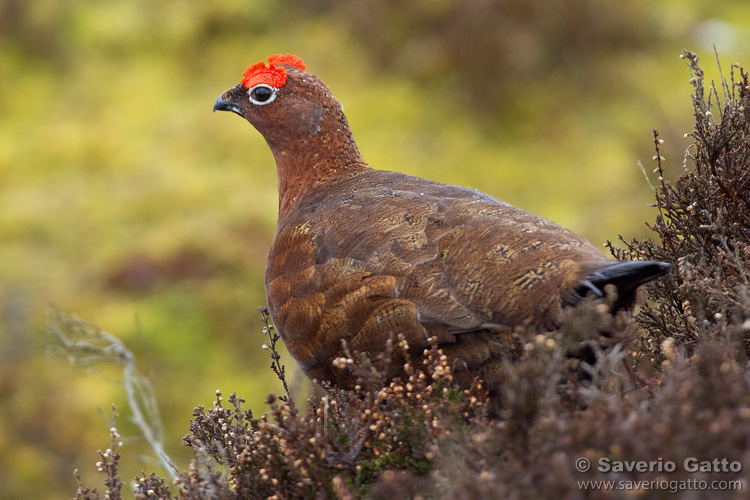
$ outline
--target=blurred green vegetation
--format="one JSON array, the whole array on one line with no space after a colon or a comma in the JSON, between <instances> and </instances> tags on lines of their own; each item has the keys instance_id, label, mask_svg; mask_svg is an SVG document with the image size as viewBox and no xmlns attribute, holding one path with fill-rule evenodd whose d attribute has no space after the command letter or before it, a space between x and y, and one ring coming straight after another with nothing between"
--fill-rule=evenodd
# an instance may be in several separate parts
<instances>
[{"instance_id":1,"label":"blurred green vegetation","mask_svg":"<svg viewBox=\"0 0 750 500\"><path fill-rule=\"evenodd\" d=\"M698 51L708 60L716 42L723 61L748 61L750 6L742 0L717 3L709 0L609 2L594 0L562 2L423 0L405 5L394 0L366 2L227 0L218 5L192 0L111 2L3 0L0 6L0 300L0 498L65 498L74 495L73 468L80 468L85 483L94 484L96 450L106 446L110 402L119 405L121 431L132 456L149 453L136 429L125 424L128 413L117 367L97 367L87 371L46 354L45 307L75 313L120 337L138 355L140 369L154 381L166 432L166 449L182 468L192 453L180 443L193 407L212 402L215 390L236 391L258 410L266 394L281 390L268 367L257 307L264 304L263 279L265 256L273 235L277 204L274 162L261 136L236 117L210 114L215 96L238 81L245 66L278 52L297 53L343 102L360 148L372 166L474 187L559 222L599 244L618 235L645 236L652 195L636 162L641 159L650 173L651 128L659 127L669 168L679 173L691 121L690 90L678 55L683 47Z\"/></svg>"}]
</instances>

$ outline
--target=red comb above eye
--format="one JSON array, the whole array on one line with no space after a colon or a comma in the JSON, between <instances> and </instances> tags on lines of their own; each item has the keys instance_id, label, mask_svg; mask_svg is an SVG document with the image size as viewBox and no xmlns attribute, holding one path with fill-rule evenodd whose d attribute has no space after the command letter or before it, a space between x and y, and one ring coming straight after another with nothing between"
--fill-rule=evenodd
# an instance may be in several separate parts
<instances>
[{"instance_id":1,"label":"red comb above eye","mask_svg":"<svg viewBox=\"0 0 750 500\"><path fill-rule=\"evenodd\" d=\"M249 89L259 84L265 84L277 88L282 87L286 81L286 72L283 68L261 62L259 62L252 65L245 70L241 82L244 87Z\"/></svg>"},{"instance_id":2,"label":"red comb above eye","mask_svg":"<svg viewBox=\"0 0 750 500\"><path fill-rule=\"evenodd\" d=\"M259 84L265 84L275 88L280 88L286 83L286 72L284 68L276 66L284 64L294 66L303 70L307 67L299 57L289 54L277 54L269 57L268 64L261 62L256 63L247 68L243 74L241 82L244 87L248 89Z\"/></svg>"},{"instance_id":3,"label":"red comb above eye","mask_svg":"<svg viewBox=\"0 0 750 500\"><path fill-rule=\"evenodd\" d=\"M302 60L302 59L297 56L290 54L276 54L271 56L270 56L268 60L269 64L276 65L285 64L289 65L294 66L302 70L306 70L306 66Z\"/></svg>"}]
</instances>

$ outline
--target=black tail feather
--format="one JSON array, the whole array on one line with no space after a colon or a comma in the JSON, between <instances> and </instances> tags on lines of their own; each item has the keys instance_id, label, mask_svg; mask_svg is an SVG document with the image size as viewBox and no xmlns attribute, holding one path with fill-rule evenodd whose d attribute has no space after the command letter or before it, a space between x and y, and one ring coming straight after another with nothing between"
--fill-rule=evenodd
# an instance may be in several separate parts
<instances>
[{"instance_id":1,"label":"black tail feather","mask_svg":"<svg viewBox=\"0 0 750 500\"><path fill-rule=\"evenodd\" d=\"M665 274L672 267L667 263L652 261L613 261L597 268L584 279L579 281L579 285L567 301L573 305L583 299L589 292L599 297L603 297L605 285L612 284L617 288L617 299L613 305L613 312L631 305L635 297L635 293L638 287Z\"/></svg>"}]
</instances>

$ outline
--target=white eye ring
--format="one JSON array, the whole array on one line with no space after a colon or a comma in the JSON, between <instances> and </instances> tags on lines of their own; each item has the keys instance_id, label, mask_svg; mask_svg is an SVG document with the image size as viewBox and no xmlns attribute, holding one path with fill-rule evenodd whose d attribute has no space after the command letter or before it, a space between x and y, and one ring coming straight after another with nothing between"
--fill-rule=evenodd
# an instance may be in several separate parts
<instances>
[{"instance_id":1,"label":"white eye ring","mask_svg":"<svg viewBox=\"0 0 750 500\"><path fill-rule=\"evenodd\" d=\"M277 93L279 89L266 84L259 84L247 90L249 100L254 104L261 106L268 104L275 100Z\"/></svg>"}]
</instances>

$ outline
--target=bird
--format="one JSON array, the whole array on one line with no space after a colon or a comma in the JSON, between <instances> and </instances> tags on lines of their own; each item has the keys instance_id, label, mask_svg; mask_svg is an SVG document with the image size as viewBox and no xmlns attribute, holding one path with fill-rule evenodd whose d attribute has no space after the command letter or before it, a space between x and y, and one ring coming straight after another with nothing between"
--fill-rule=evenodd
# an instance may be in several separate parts
<instances>
[{"instance_id":1,"label":"bird","mask_svg":"<svg viewBox=\"0 0 750 500\"><path fill-rule=\"evenodd\" d=\"M446 184L397 172L371 168L360 155L342 106L323 81L309 72L301 58L290 54L275 54L246 68L240 83L220 94L212 109L232 112L247 120L266 140L277 166L279 200L277 228L265 267L265 292L272 321L291 356L310 378L333 387L350 388L356 382L341 361L358 352L379 361L379 366L389 378L399 376L409 359L387 347L397 339L405 341L410 353L420 353L434 341L449 361L455 381L464 386L479 378L491 387L503 383L503 366L513 354L512 333L520 325L548 332L558 327L563 311L590 295L603 298L607 284L617 288L612 312L631 307L639 286L667 273L670 265L659 261L610 261L592 243L562 226L475 189Z\"/></svg>"}]
</instances>

